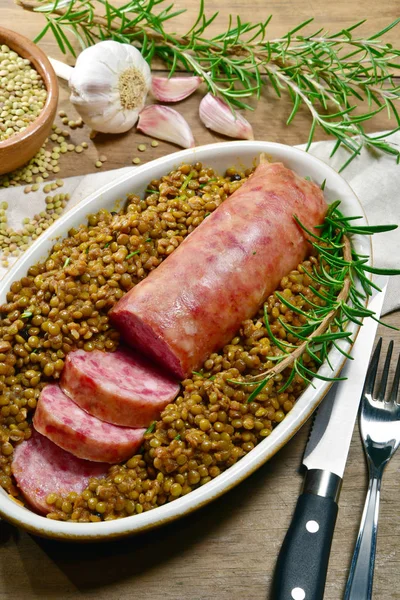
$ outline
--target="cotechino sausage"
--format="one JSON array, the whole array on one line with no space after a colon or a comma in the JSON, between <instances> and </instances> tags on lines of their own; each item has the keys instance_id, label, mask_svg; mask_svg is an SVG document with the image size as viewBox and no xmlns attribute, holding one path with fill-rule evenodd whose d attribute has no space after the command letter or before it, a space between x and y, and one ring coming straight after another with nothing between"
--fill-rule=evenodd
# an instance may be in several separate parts
<instances>
[{"instance_id":1,"label":"cotechino sausage","mask_svg":"<svg viewBox=\"0 0 400 600\"><path fill-rule=\"evenodd\" d=\"M30 438L17 446L15 450L12 465L12 472L23 495L37 511L46 514L53 510L52 506L47 504L46 499L49 494L54 492L62 496L74 491L80 493L86 488L91 477L101 478L106 476L109 464L91 462L77 458L60 448L44 436L33 430Z\"/></svg>"},{"instance_id":2,"label":"cotechino sausage","mask_svg":"<svg viewBox=\"0 0 400 600\"><path fill-rule=\"evenodd\" d=\"M129 344L138 348L180 378L186 377L204 361L208 355L228 342L239 328L242 321L253 316L267 296L275 290L281 278L298 265L307 255L308 243L302 229L296 223L292 215L297 215L301 222L310 229L322 222L327 208L322 192L316 184L301 177L280 163L264 163L259 165L248 181L225 201L156 269L122 298L111 311L111 319Z\"/></svg>"},{"instance_id":3,"label":"cotechino sausage","mask_svg":"<svg viewBox=\"0 0 400 600\"><path fill-rule=\"evenodd\" d=\"M98 462L118 463L131 457L137 451L143 440L145 429L121 427L102 421L96 417L90 415L74 403L69 397L64 394L57 384L49 384L42 389L33 420L33 425L38 432L47 437L60 447L80 458Z\"/></svg>"},{"instance_id":4,"label":"cotechino sausage","mask_svg":"<svg viewBox=\"0 0 400 600\"><path fill-rule=\"evenodd\" d=\"M97 351L87 352L80 350L71 352L67 355L61 381L61 386L64 391L76 404L95 417L112 424L129 427L148 427L153 420L158 419L161 412L169 402L173 401L179 391L179 383L162 373L154 366L131 351L121 347L115 353Z\"/></svg>"}]
</instances>

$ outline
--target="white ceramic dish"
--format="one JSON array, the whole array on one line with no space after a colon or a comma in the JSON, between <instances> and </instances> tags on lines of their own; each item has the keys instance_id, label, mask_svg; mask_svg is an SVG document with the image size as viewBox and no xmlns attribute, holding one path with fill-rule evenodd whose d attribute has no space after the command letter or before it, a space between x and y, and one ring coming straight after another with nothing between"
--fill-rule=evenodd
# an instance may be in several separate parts
<instances>
[{"instance_id":1,"label":"white ceramic dish","mask_svg":"<svg viewBox=\"0 0 400 600\"><path fill-rule=\"evenodd\" d=\"M264 151L273 161L281 161L300 175L310 177L319 185L326 179L325 196L329 203L340 198L342 211L348 215L362 215L363 211L357 198L347 183L332 169L324 163L301 150L279 144L259 141L244 141L213 144L175 153L137 168L102 188L65 214L30 247L7 274L0 284L0 303L4 303L6 294L12 282L24 276L30 266L45 257L52 246L56 237L67 235L69 229L85 222L87 215L104 207L112 210L117 200L125 199L126 194L131 192L142 193L149 181L166 173L183 162L199 161L212 167L221 172L233 165L249 167L254 164L259 154ZM14 502L4 491L0 489L0 515L12 523L38 535L67 540L106 540L143 531L166 523L189 513L213 500L241 482L269 459L298 431L321 401L330 386L328 382L315 379L315 388L309 386L298 400L291 412L268 437L237 463L210 482L185 496L163 506L141 514L112 521L86 524L54 521L38 515ZM335 374L339 372L344 362L343 355L334 348L329 355ZM369 239L358 236L354 241L358 252L371 255L371 245ZM319 373L332 376L329 366L323 365ZM353 325L352 330L356 336L357 327Z\"/></svg>"}]
</instances>

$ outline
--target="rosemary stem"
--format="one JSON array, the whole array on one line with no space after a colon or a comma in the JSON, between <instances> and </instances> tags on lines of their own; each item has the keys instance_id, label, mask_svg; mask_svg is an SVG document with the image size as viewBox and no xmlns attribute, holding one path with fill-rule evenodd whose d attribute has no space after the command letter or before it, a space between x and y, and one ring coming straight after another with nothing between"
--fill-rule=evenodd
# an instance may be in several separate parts
<instances>
[{"instance_id":1,"label":"rosemary stem","mask_svg":"<svg viewBox=\"0 0 400 600\"><path fill-rule=\"evenodd\" d=\"M319 326L309 335L307 340L302 343L284 359L272 368L262 373L250 377L255 382L260 379L269 379L289 367L293 365L296 360L305 352L309 343L312 339L321 335L325 332L334 319L340 309L341 303L345 303L348 297L351 284L351 280L348 274L345 279L341 290L337 297L336 308L329 312L321 322ZM344 260L351 262L351 245L349 239L345 236L343 236L343 240L344 244L343 253Z\"/></svg>"},{"instance_id":2,"label":"rosemary stem","mask_svg":"<svg viewBox=\"0 0 400 600\"><path fill-rule=\"evenodd\" d=\"M129 33L136 33L149 36L154 40L160 42L165 46L175 47L174 45L168 42L162 34L156 32L149 27L133 26L131 27L127 27L125 31ZM90 19L90 24L100 25L101 26L112 31L119 31L120 27L112 21L108 22L106 18L94 13L87 17L89 22ZM24 9L33 12L37 9L43 6L43 2L35 0L15 0L16 4L20 6ZM64 16L68 13L68 8L61 8L57 7L52 10L52 13L60 16ZM188 40L184 38L176 38L176 41L180 44L185 44Z\"/></svg>"},{"instance_id":3,"label":"rosemary stem","mask_svg":"<svg viewBox=\"0 0 400 600\"><path fill-rule=\"evenodd\" d=\"M299 86L295 84L293 80L286 76L274 65L264 65L265 69L268 70L276 75L276 77L282 81L296 93L300 96L303 101L310 111L311 114L315 120L319 121L319 115L305 93L301 90Z\"/></svg>"},{"instance_id":4,"label":"rosemary stem","mask_svg":"<svg viewBox=\"0 0 400 600\"><path fill-rule=\"evenodd\" d=\"M341 170L359 154L363 146L391 154L400 163L400 149L385 139L367 136L363 124L386 107L389 118L393 117L396 122L392 132L400 128L400 115L394 103L400 99L400 88L393 75L400 66L400 49L384 43L381 38L400 23L399 17L380 31L366 39L353 34L362 21L332 36L321 28L309 36L303 32L313 19L308 19L281 37L268 39L266 31L271 17L256 23L242 21L239 16L231 16L227 27L218 35L207 36L206 31L219 13L206 17L204 0L199 3L199 13L192 27L184 34L169 33L164 25L185 11L177 10L165 0L127 0L123 6L113 5L113 0L66 0L47 3L47 0L15 0L24 9L41 13L47 23L35 40L40 40L47 31L52 31L63 53L75 51L68 38L73 34L83 47L108 39L136 45L150 65L155 57L162 60L172 76L177 69L202 77L209 91L227 102L231 109L253 109L243 99L255 96L258 100L264 87L270 84L279 98L287 91L293 104L287 125L293 121L301 105L305 105L311 116L307 150L312 142L317 127L336 139L333 155L342 145L351 152ZM362 110L353 112L359 103Z\"/></svg>"}]
</instances>

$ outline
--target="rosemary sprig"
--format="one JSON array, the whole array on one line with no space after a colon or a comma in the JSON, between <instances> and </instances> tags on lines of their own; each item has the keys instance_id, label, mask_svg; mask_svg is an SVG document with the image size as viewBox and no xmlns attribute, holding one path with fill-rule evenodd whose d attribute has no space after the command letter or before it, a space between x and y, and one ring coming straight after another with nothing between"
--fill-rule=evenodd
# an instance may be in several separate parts
<instances>
[{"instance_id":1,"label":"rosemary sprig","mask_svg":"<svg viewBox=\"0 0 400 600\"><path fill-rule=\"evenodd\" d=\"M150 65L155 57L162 60L172 76L177 69L201 76L210 92L226 100L234 108L253 108L244 100L253 96L260 98L263 87L270 85L280 99L283 91L288 93L293 105L287 124L293 121L302 104L309 110L311 121L307 149L313 141L317 127L337 139L332 155L343 145L350 153L342 169L357 156L363 147L373 148L392 155L400 162L400 150L388 141L386 137L400 129L400 117L395 105L400 96L400 86L396 84L393 73L399 66L400 50L380 40L386 33L399 24L399 18L370 37L359 37L355 33L364 20L333 34L321 29L306 34L306 28L314 19L306 20L280 38L268 40L267 29L271 16L264 21L253 23L230 17L228 27L220 34L208 37L208 28L219 14L205 15L204 0L201 0L197 19L190 29L182 35L168 33L164 26L186 10L174 10L174 3L167 5L165 0L128 0L123 6L117 7L108 0L57 0L49 3L45 0L15 0L25 9L42 13L47 23L34 41L39 41L48 30L52 32L62 52L76 54L70 40L74 36L83 48L106 38L137 45ZM388 134L374 137L366 132L363 124L385 109L394 117L397 126ZM366 101L366 110L362 105Z\"/></svg>"},{"instance_id":2,"label":"rosemary sprig","mask_svg":"<svg viewBox=\"0 0 400 600\"><path fill-rule=\"evenodd\" d=\"M267 332L272 342L281 354L267 358L276 364L267 371L234 383L253 387L247 401L252 402L274 376L288 369L289 370L279 394L288 389L297 375L307 383L312 383L312 378L330 381L340 380L340 378L326 377L308 368L304 362L304 357L307 353L318 367L325 361L332 368L329 362L329 350L333 344L347 359L352 357L337 343L340 339L352 343L351 334L347 327L350 322L362 324L361 319L368 316L375 318L373 312L366 307L367 298L377 286L370 280L369 273L388 275L400 275L400 270L375 268L367 265L368 257L358 255L351 245L350 240L353 234L371 235L396 229L397 225L369 226L353 226L352 222L360 217L345 217L339 210L340 200L330 205L324 222L317 236L310 231L295 217L296 221L308 235L318 259L318 265L311 271L306 271L310 278L323 288L323 292L310 285L311 291L324 301L322 306L302 297L310 308L305 310L289 301L282 293L274 292L277 299L294 313L301 316L305 322L299 326L291 326L280 317L278 321L288 335L288 341L283 341L275 336L271 328L266 303L264 307L264 321ZM357 285L357 280L361 283L362 292Z\"/></svg>"}]
</instances>

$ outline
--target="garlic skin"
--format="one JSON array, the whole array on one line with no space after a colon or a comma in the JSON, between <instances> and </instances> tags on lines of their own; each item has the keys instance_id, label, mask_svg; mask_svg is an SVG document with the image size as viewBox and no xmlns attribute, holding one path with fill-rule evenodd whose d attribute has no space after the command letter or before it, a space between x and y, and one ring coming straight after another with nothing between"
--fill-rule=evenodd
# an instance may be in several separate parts
<instances>
[{"instance_id":1,"label":"garlic skin","mask_svg":"<svg viewBox=\"0 0 400 600\"><path fill-rule=\"evenodd\" d=\"M209 93L201 100L199 108L199 115L201 120L207 128L227 136L239 139L254 139L252 127L248 121L239 113L234 114L226 102Z\"/></svg>"},{"instance_id":2,"label":"garlic skin","mask_svg":"<svg viewBox=\"0 0 400 600\"><path fill-rule=\"evenodd\" d=\"M70 99L86 124L96 131L107 133L124 133L133 127L137 121L139 114L145 103L146 97L151 85L151 72L148 64L137 49L131 45L109 40L98 43L83 50L79 56L69 79L69 84L71 91Z\"/></svg>"},{"instance_id":3,"label":"garlic skin","mask_svg":"<svg viewBox=\"0 0 400 600\"><path fill-rule=\"evenodd\" d=\"M149 136L174 143L185 148L195 147L195 143L192 132L186 120L175 110L169 107L158 105L148 105L140 113L137 129Z\"/></svg>"},{"instance_id":4,"label":"garlic skin","mask_svg":"<svg viewBox=\"0 0 400 600\"><path fill-rule=\"evenodd\" d=\"M153 77L151 89L152 94L158 101L165 102L177 102L183 100L194 92L201 84L203 80L198 76L193 76L191 77L174 77L170 78L158 77Z\"/></svg>"}]
</instances>

